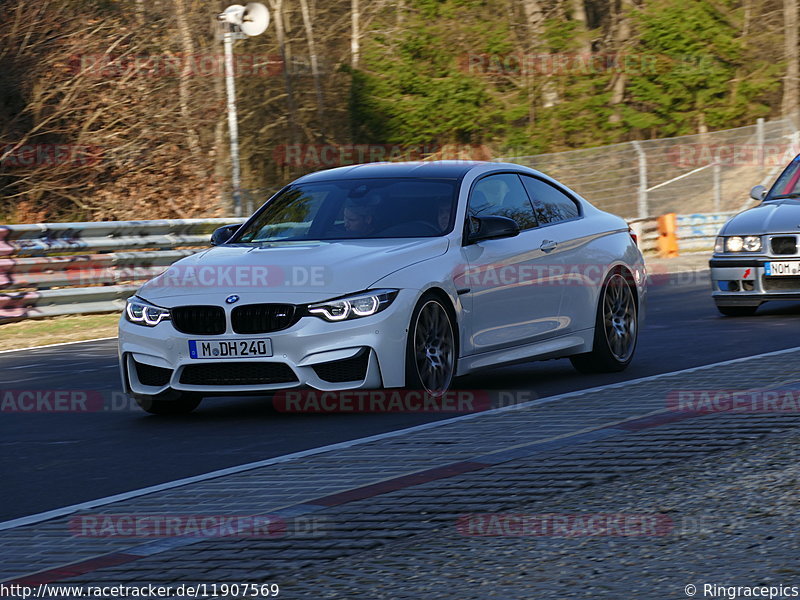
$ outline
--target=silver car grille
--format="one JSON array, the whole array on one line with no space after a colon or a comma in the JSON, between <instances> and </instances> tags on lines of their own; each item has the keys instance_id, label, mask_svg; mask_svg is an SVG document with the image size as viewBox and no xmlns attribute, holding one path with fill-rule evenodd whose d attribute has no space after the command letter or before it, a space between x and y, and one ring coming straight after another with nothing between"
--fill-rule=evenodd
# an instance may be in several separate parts
<instances>
[{"instance_id":1,"label":"silver car grille","mask_svg":"<svg viewBox=\"0 0 800 600\"><path fill-rule=\"evenodd\" d=\"M775 256L794 256L798 254L798 240L796 235L775 235L770 237L770 246L771 254Z\"/></svg>"}]
</instances>

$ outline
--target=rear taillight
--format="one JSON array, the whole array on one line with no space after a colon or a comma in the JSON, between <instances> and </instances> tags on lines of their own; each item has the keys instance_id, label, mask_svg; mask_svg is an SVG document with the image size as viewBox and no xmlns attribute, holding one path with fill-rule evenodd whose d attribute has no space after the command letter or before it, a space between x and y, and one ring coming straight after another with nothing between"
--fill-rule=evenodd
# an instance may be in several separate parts
<instances>
[{"instance_id":1,"label":"rear taillight","mask_svg":"<svg viewBox=\"0 0 800 600\"><path fill-rule=\"evenodd\" d=\"M633 230L629 225L628 230L629 234L632 239L637 246L638 246L638 237L636 233L635 234Z\"/></svg>"}]
</instances>

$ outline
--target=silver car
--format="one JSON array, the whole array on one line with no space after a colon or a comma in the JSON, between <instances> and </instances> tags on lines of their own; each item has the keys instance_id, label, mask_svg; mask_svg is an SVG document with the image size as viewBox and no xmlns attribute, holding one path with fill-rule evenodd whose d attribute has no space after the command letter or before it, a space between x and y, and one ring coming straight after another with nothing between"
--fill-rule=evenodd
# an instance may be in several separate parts
<instances>
[{"instance_id":1,"label":"silver car","mask_svg":"<svg viewBox=\"0 0 800 600\"><path fill-rule=\"evenodd\" d=\"M762 185L755 186L750 193L752 199L760 201L759 205L735 215L723 226L716 240L714 254L710 262L713 297L719 311L726 316L752 316L763 302L771 300L800 300L800 154L790 162L769 191Z\"/></svg>"}]
</instances>

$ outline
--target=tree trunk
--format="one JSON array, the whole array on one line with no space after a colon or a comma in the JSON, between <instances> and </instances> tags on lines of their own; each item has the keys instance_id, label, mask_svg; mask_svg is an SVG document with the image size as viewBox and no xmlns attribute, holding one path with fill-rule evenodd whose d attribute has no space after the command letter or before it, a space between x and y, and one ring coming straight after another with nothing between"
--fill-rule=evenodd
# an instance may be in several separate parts
<instances>
[{"instance_id":1,"label":"tree trunk","mask_svg":"<svg viewBox=\"0 0 800 600\"><path fill-rule=\"evenodd\" d=\"M136 20L139 25L143 25L145 22L145 17L146 13L145 9L144 0L136 0L135 8Z\"/></svg>"},{"instance_id":2,"label":"tree trunk","mask_svg":"<svg viewBox=\"0 0 800 600\"><path fill-rule=\"evenodd\" d=\"M351 0L351 21L352 25L351 40L351 65L354 69L358 68L360 59L360 19L359 0Z\"/></svg>"},{"instance_id":3,"label":"tree trunk","mask_svg":"<svg viewBox=\"0 0 800 600\"><path fill-rule=\"evenodd\" d=\"M582 54L589 55L592 49L588 31L588 20L584 2L584 0L571 0L572 18L580 24L579 43L579 50Z\"/></svg>"},{"instance_id":4,"label":"tree trunk","mask_svg":"<svg viewBox=\"0 0 800 600\"><path fill-rule=\"evenodd\" d=\"M283 0L269 0L271 8L273 12L280 57L283 63L283 68L284 84L287 96L287 117L289 128L290 144L297 144L296 116L296 112L294 95L289 62L288 61L283 16Z\"/></svg>"},{"instance_id":5,"label":"tree trunk","mask_svg":"<svg viewBox=\"0 0 800 600\"><path fill-rule=\"evenodd\" d=\"M522 0L522 5L526 20L530 37L529 47L533 50L539 48L543 38L544 28L544 12L541 5L538 0ZM555 84L550 75L545 74L545 80L542 86L542 107L547 108L553 106L559 102L558 91Z\"/></svg>"},{"instance_id":6,"label":"tree trunk","mask_svg":"<svg viewBox=\"0 0 800 600\"><path fill-rule=\"evenodd\" d=\"M798 61L798 0L784 0L784 52L787 65L783 83L782 116L795 118L798 111L798 93L800 89L800 65Z\"/></svg>"},{"instance_id":7,"label":"tree trunk","mask_svg":"<svg viewBox=\"0 0 800 600\"><path fill-rule=\"evenodd\" d=\"M317 114L320 128L324 127L325 122L324 117L324 102L318 65L318 61L311 17L307 0L300 0L301 9L309 51L311 70L316 94L317 106Z\"/></svg>"},{"instance_id":8,"label":"tree trunk","mask_svg":"<svg viewBox=\"0 0 800 600\"><path fill-rule=\"evenodd\" d=\"M634 6L632 0L621 0L619 13L616 14L616 21L614 35L614 45L613 52L619 54L624 53L627 49L628 43L631 37L631 33L630 12ZM624 102L624 98L627 81L627 75L623 69L618 72L614 73L612 80L612 95L610 103L615 108L613 113L608 120L613 123L617 123L621 121L621 116L616 108Z\"/></svg>"},{"instance_id":9,"label":"tree trunk","mask_svg":"<svg viewBox=\"0 0 800 600\"><path fill-rule=\"evenodd\" d=\"M203 162L198 131L192 126L193 121L190 107L192 103L191 96L190 83L193 76L192 69L195 51L190 28L187 19L184 0L174 0L176 22L182 49L182 67L179 79L179 102L181 114L186 130L188 145L196 166L198 175L204 178L206 174L202 166Z\"/></svg>"}]
</instances>

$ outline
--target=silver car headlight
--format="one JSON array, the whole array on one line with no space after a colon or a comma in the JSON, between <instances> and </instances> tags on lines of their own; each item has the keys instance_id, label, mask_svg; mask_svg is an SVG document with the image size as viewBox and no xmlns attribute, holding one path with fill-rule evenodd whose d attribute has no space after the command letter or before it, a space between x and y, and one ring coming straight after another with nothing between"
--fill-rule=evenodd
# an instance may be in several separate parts
<instances>
[{"instance_id":1,"label":"silver car headlight","mask_svg":"<svg viewBox=\"0 0 800 600\"><path fill-rule=\"evenodd\" d=\"M135 296L128 299L125 311L126 318L129 322L145 326L153 327L162 321L170 319L170 311L165 308L155 306Z\"/></svg>"},{"instance_id":2,"label":"silver car headlight","mask_svg":"<svg viewBox=\"0 0 800 600\"><path fill-rule=\"evenodd\" d=\"M744 250L750 252L759 252L762 248L762 244L760 236L748 236L744 238Z\"/></svg>"},{"instance_id":3,"label":"silver car headlight","mask_svg":"<svg viewBox=\"0 0 800 600\"><path fill-rule=\"evenodd\" d=\"M307 306L308 313L330 322L334 322L374 315L388 307L397 295L399 290L387 289L372 290L324 302L312 304Z\"/></svg>"},{"instance_id":4,"label":"silver car headlight","mask_svg":"<svg viewBox=\"0 0 800 600\"><path fill-rule=\"evenodd\" d=\"M735 253L744 251L747 252L758 252L762 250L762 242L760 236L734 236L730 237L724 238L724 250L727 252L731 252ZM719 245L719 241L715 247L715 251Z\"/></svg>"},{"instance_id":5,"label":"silver car headlight","mask_svg":"<svg viewBox=\"0 0 800 600\"><path fill-rule=\"evenodd\" d=\"M725 250L728 252L739 252L743 250L744 244L743 238L738 236L734 236L726 239L725 246Z\"/></svg>"}]
</instances>

